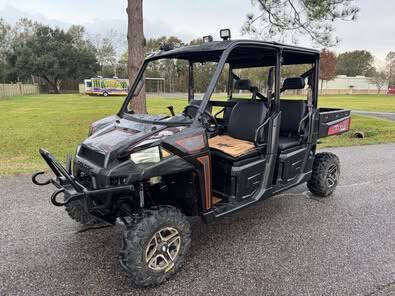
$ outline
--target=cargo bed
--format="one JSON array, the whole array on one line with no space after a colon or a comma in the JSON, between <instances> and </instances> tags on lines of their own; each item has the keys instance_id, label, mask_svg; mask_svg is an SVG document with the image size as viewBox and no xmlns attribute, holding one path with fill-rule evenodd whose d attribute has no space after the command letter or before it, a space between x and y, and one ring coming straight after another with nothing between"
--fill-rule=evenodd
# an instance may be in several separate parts
<instances>
[{"instance_id":1,"label":"cargo bed","mask_svg":"<svg viewBox=\"0 0 395 296\"><path fill-rule=\"evenodd\" d=\"M351 110L347 110L334 108L319 108L319 138L321 138L333 135L341 134L348 131L350 129L351 121Z\"/></svg>"}]
</instances>

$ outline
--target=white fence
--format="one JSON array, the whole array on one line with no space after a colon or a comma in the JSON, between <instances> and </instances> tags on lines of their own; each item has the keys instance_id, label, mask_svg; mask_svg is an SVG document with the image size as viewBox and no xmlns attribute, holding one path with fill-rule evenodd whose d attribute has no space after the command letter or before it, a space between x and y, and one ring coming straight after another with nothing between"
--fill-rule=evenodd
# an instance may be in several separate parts
<instances>
[{"instance_id":1,"label":"white fence","mask_svg":"<svg viewBox=\"0 0 395 296\"><path fill-rule=\"evenodd\" d=\"M38 85L32 84L27 84L17 83L15 84L0 84L0 97L7 97L16 96L31 95L40 94Z\"/></svg>"}]
</instances>

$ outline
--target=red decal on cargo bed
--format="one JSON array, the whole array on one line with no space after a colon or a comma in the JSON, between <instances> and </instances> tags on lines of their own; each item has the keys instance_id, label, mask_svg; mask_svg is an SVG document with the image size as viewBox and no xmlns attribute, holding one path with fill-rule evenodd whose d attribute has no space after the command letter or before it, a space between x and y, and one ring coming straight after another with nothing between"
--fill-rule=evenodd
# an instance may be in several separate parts
<instances>
[{"instance_id":1,"label":"red decal on cargo bed","mask_svg":"<svg viewBox=\"0 0 395 296\"><path fill-rule=\"evenodd\" d=\"M332 135L342 133L348 131L350 127L351 119L352 118L348 118L348 119L342 121L330 126L328 130L328 135Z\"/></svg>"}]
</instances>

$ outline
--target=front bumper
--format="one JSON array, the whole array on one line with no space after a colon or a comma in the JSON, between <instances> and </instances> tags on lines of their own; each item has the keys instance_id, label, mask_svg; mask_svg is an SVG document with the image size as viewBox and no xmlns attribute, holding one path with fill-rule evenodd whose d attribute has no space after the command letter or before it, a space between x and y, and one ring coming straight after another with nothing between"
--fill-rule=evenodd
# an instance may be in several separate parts
<instances>
[{"instance_id":1,"label":"front bumper","mask_svg":"<svg viewBox=\"0 0 395 296\"><path fill-rule=\"evenodd\" d=\"M71 169L67 170L57 161L53 155L44 149L40 148L39 152L55 175L55 177L42 182L38 181L37 177L45 173L43 172L37 172L32 177L32 182L36 185L42 186L52 184L58 189L51 195L51 202L56 206L64 206L73 201L80 200L85 200L87 209L90 212L93 205L92 200L96 197L111 194L115 195L124 194L129 194L136 191L133 185L120 186L102 189L90 190L77 181L75 177L71 174ZM64 198L63 201L59 201L58 197L63 194Z\"/></svg>"}]
</instances>

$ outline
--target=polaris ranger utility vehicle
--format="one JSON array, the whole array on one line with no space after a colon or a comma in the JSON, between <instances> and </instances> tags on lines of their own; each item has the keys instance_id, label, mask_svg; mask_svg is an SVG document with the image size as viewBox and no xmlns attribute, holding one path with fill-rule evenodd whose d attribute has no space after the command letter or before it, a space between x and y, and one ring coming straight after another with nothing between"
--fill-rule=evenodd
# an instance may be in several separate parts
<instances>
[{"instance_id":1,"label":"polaris ranger utility vehicle","mask_svg":"<svg viewBox=\"0 0 395 296\"><path fill-rule=\"evenodd\" d=\"M316 153L318 139L348 131L350 124L350 111L317 107L319 66L320 56L316 50L267 42L229 39L230 31L222 30L223 40L215 42L209 37L200 45L177 48L166 46L146 59L121 108L117 114L93 123L89 130L89 137L78 146L74 159L68 158L65 168L46 150L40 148L40 154L56 176L46 182L37 178L42 172L37 173L31 178L36 185L52 184L58 188L50 197L54 206L64 206L71 218L83 224L89 224L104 221L114 224L117 218L126 225L119 257L120 264L130 275L136 286L152 286L160 284L180 269L191 243L191 230L186 216L200 216L207 222L254 204L304 182L313 194L324 197L333 193L339 181L340 167L338 156L330 153ZM186 70L188 98L178 102L188 102L184 110L177 116L170 105L168 115L155 115L135 114L130 108L130 103L143 87L145 72L152 71L154 63L167 69L175 65ZM201 100L197 100L194 75L204 66L210 66L212 77L206 77L207 87ZM227 100L211 98L216 88L227 91ZM300 99L285 100L286 92L300 93ZM299 70L297 77L287 77L288 73Z\"/></svg>"}]
</instances>

